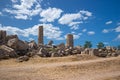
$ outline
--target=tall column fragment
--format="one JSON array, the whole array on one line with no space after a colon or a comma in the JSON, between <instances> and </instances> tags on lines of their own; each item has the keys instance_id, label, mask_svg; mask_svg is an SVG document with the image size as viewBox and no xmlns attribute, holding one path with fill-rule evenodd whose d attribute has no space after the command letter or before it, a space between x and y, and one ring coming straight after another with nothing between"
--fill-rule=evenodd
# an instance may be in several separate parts
<instances>
[{"instance_id":1,"label":"tall column fragment","mask_svg":"<svg viewBox=\"0 0 120 80\"><path fill-rule=\"evenodd\" d=\"M39 26L38 29L38 45L43 44L44 44L43 39L43 26Z\"/></svg>"},{"instance_id":2,"label":"tall column fragment","mask_svg":"<svg viewBox=\"0 0 120 80\"><path fill-rule=\"evenodd\" d=\"M72 34L68 34L67 36L66 43L66 47L72 47L73 49L74 45L73 36Z\"/></svg>"}]
</instances>

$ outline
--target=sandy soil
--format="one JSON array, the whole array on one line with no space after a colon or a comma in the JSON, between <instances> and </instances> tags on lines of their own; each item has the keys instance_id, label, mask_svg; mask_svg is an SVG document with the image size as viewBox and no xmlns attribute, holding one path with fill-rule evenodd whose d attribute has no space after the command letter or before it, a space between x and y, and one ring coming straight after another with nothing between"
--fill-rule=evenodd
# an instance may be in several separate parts
<instances>
[{"instance_id":1,"label":"sandy soil","mask_svg":"<svg viewBox=\"0 0 120 80\"><path fill-rule=\"evenodd\" d=\"M6 60L0 61L0 80L120 80L120 56L116 57L106 58L99 58L92 56L82 55L78 55L76 56L63 57L57 58L41 58L35 57L37 58L32 58L27 62L19 63L15 62L15 59Z\"/></svg>"}]
</instances>

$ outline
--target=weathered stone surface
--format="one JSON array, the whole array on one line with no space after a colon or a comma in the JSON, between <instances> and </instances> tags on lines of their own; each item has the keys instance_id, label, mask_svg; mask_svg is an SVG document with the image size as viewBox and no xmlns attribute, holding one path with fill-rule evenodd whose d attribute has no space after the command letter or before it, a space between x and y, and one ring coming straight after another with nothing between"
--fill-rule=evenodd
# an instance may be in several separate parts
<instances>
[{"instance_id":1,"label":"weathered stone surface","mask_svg":"<svg viewBox=\"0 0 120 80\"><path fill-rule=\"evenodd\" d=\"M79 54L79 50L76 50L76 49L72 51L72 54Z\"/></svg>"},{"instance_id":2,"label":"weathered stone surface","mask_svg":"<svg viewBox=\"0 0 120 80\"><path fill-rule=\"evenodd\" d=\"M87 48L83 51L85 51L85 54L89 54L90 49L88 48Z\"/></svg>"},{"instance_id":3,"label":"weathered stone surface","mask_svg":"<svg viewBox=\"0 0 120 80\"><path fill-rule=\"evenodd\" d=\"M16 50L17 48L18 39L16 38L12 38L14 39L9 39L8 43L7 44L8 46Z\"/></svg>"},{"instance_id":4,"label":"weathered stone surface","mask_svg":"<svg viewBox=\"0 0 120 80\"><path fill-rule=\"evenodd\" d=\"M10 56L8 57L13 58L17 57L17 55L15 51L13 51L15 50L11 48L6 46L7 45L4 45L0 46L0 53L2 56L3 57Z\"/></svg>"},{"instance_id":5,"label":"weathered stone surface","mask_svg":"<svg viewBox=\"0 0 120 80\"><path fill-rule=\"evenodd\" d=\"M29 57L27 56L21 56L17 58L17 62L19 62L28 61L29 59Z\"/></svg>"},{"instance_id":6,"label":"weathered stone surface","mask_svg":"<svg viewBox=\"0 0 120 80\"><path fill-rule=\"evenodd\" d=\"M44 44L43 37L43 26L39 26L38 29L38 46L42 44Z\"/></svg>"},{"instance_id":7,"label":"weathered stone surface","mask_svg":"<svg viewBox=\"0 0 120 80\"><path fill-rule=\"evenodd\" d=\"M35 41L34 40L28 43L29 49L29 50L36 49L37 49L37 45Z\"/></svg>"},{"instance_id":8,"label":"weathered stone surface","mask_svg":"<svg viewBox=\"0 0 120 80\"><path fill-rule=\"evenodd\" d=\"M89 55L94 56L92 55L98 56L99 52L98 49L92 49L89 51Z\"/></svg>"},{"instance_id":9,"label":"weathered stone surface","mask_svg":"<svg viewBox=\"0 0 120 80\"><path fill-rule=\"evenodd\" d=\"M60 44L56 47L61 50L64 50L65 48L65 44L63 43Z\"/></svg>"},{"instance_id":10,"label":"weathered stone surface","mask_svg":"<svg viewBox=\"0 0 120 80\"><path fill-rule=\"evenodd\" d=\"M8 46L16 50L28 50L29 48L28 44L25 42L21 40L16 39L18 38L12 38L14 39L10 39L7 44Z\"/></svg>"},{"instance_id":11,"label":"weathered stone surface","mask_svg":"<svg viewBox=\"0 0 120 80\"><path fill-rule=\"evenodd\" d=\"M119 54L116 52L115 52L110 55L113 57L117 57Z\"/></svg>"},{"instance_id":12,"label":"weathered stone surface","mask_svg":"<svg viewBox=\"0 0 120 80\"><path fill-rule=\"evenodd\" d=\"M43 57L48 57L49 55L49 53L47 52L48 51L43 48L41 48L37 54L38 56Z\"/></svg>"},{"instance_id":13,"label":"weathered stone surface","mask_svg":"<svg viewBox=\"0 0 120 80\"><path fill-rule=\"evenodd\" d=\"M9 55L4 52L4 50L0 49L0 61L2 59L6 59L10 58Z\"/></svg>"},{"instance_id":14,"label":"weathered stone surface","mask_svg":"<svg viewBox=\"0 0 120 80\"><path fill-rule=\"evenodd\" d=\"M6 41L11 40L9 39L17 38L18 40L18 36L16 35L7 35L6 37Z\"/></svg>"},{"instance_id":15,"label":"weathered stone surface","mask_svg":"<svg viewBox=\"0 0 120 80\"><path fill-rule=\"evenodd\" d=\"M102 52L103 53L99 53L98 57L107 57L108 53Z\"/></svg>"},{"instance_id":16,"label":"weathered stone surface","mask_svg":"<svg viewBox=\"0 0 120 80\"><path fill-rule=\"evenodd\" d=\"M65 56L70 55L72 55L72 50L73 49L70 48L66 49L64 54Z\"/></svg>"},{"instance_id":17,"label":"weathered stone surface","mask_svg":"<svg viewBox=\"0 0 120 80\"><path fill-rule=\"evenodd\" d=\"M6 31L2 30L0 30L0 44L5 44L6 40Z\"/></svg>"},{"instance_id":18,"label":"weathered stone surface","mask_svg":"<svg viewBox=\"0 0 120 80\"><path fill-rule=\"evenodd\" d=\"M29 48L28 44L24 41L20 40L18 40L17 46L17 50L28 50Z\"/></svg>"},{"instance_id":19,"label":"weathered stone surface","mask_svg":"<svg viewBox=\"0 0 120 80\"><path fill-rule=\"evenodd\" d=\"M74 43L73 36L72 34L68 34L67 36L66 43L66 47L72 47L73 48L74 47Z\"/></svg>"},{"instance_id":20,"label":"weathered stone surface","mask_svg":"<svg viewBox=\"0 0 120 80\"><path fill-rule=\"evenodd\" d=\"M51 57L59 57L61 56L57 53L53 52L52 54L51 52Z\"/></svg>"},{"instance_id":21,"label":"weathered stone surface","mask_svg":"<svg viewBox=\"0 0 120 80\"><path fill-rule=\"evenodd\" d=\"M65 51L63 50L58 50L57 53L59 56L60 57L62 57L65 53Z\"/></svg>"},{"instance_id":22,"label":"weathered stone surface","mask_svg":"<svg viewBox=\"0 0 120 80\"><path fill-rule=\"evenodd\" d=\"M120 54L120 50L117 50L116 52L119 56Z\"/></svg>"},{"instance_id":23,"label":"weathered stone surface","mask_svg":"<svg viewBox=\"0 0 120 80\"><path fill-rule=\"evenodd\" d=\"M25 54L29 57L32 57L36 55L38 51L39 50L33 50L26 53L28 54Z\"/></svg>"}]
</instances>

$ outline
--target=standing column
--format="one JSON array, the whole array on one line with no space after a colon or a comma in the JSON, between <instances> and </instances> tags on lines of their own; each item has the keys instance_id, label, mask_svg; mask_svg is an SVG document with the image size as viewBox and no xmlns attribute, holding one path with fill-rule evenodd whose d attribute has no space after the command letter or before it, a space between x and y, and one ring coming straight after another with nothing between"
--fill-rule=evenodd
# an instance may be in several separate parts
<instances>
[{"instance_id":1,"label":"standing column","mask_svg":"<svg viewBox=\"0 0 120 80\"><path fill-rule=\"evenodd\" d=\"M0 30L0 43L4 44L6 41L6 31L2 30Z\"/></svg>"},{"instance_id":2,"label":"standing column","mask_svg":"<svg viewBox=\"0 0 120 80\"><path fill-rule=\"evenodd\" d=\"M43 39L43 26L39 26L38 29L38 45L43 44L44 44Z\"/></svg>"},{"instance_id":3,"label":"standing column","mask_svg":"<svg viewBox=\"0 0 120 80\"><path fill-rule=\"evenodd\" d=\"M67 36L66 43L66 47L72 47L73 49L74 45L73 36L72 34L68 34Z\"/></svg>"}]
</instances>

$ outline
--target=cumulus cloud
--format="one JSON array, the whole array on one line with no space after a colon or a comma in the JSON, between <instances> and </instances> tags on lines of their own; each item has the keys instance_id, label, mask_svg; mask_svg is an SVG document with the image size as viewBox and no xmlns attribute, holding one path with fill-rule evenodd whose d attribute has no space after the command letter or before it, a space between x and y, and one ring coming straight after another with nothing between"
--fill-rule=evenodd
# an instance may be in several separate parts
<instances>
[{"instance_id":1,"label":"cumulus cloud","mask_svg":"<svg viewBox=\"0 0 120 80\"><path fill-rule=\"evenodd\" d=\"M4 26L0 25L0 30L6 30L8 34L17 34L18 36L22 36L28 38L29 38L30 35L35 36L39 35L38 34L38 26L43 25L44 27L44 36L48 39L62 40L65 38L61 37L62 33L62 32L59 27L55 27L51 24L39 24L37 25L33 25L35 26L25 29L21 29L16 27L8 26Z\"/></svg>"},{"instance_id":2,"label":"cumulus cloud","mask_svg":"<svg viewBox=\"0 0 120 80\"><path fill-rule=\"evenodd\" d=\"M113 30L115 30L115 32L120 32L120 26L119 26Z\"/></svg>"},{"instance_id":3,"label":"cumulus cloud","mask_svg":"<svg viewBox=\"0 0 120 80\"><path fill-rule=\"evenodd\" d=\"M19 2L16 0L10 0L14 3Z\"/></svg>"},{"instance_id":4,"label":"cumulus cloud","mask_svg":"<svg viewBox=\"0 0 120 80\"><path fill-rule=\"evenodd\" d=\"M109 21L105 23L106 25L111 24L112 24L112 21Z\"/></svg>"},{"instance_id":5,"label":"cumulus cloud","mask_svg":"<svg viewBox=\"0 0 120 80\"><path fill-rule=\"evenodd\" d=\"M89 30L88 35L94 35L96 33L94 31L90 31Z\"/></svg>"},{"instance_id":6,"label":"cumulus cloud","mask_svg":"<svg viewBox=\"0 0 120 80\"><path fill-rule=\"evenodd\" d=\"M77 13L73 13L69 14L71 13L65 14L57 21L61 24L66 25L67 25L73 28L70 29L75 29L73 30L79 29L79 24L83 23L84 20L87 20L91 15L92 17L92 13L88 11L80 10L82 11L80 11Z\"/></svg>"},{"instance_id":7,"label":"cumulus cloud","mask_svg":"<svg viewBox=\"0 0 120 80\"><path fill-rule=\"evenodd\" d=\"M115 40L116 41L120 41L120 33Z\"/></svg>"},{"instance_id":8,"label":"cumulus cloud","mask_svg":"<svg viewBox=\"0 0 120 80\"><path fill-rule=\"evenodd\" d=\"M0 14L1 17L3 15L1 11Z\"/></svg>"},{"instance_id":9,"label":"cumulus cloud","mask_svg":"<svg viewBox=\"0 0 120 80\"><path fill-rule=\"evenodd\" d=\"M61 31L59 27L55 27L51 24L43 24L44 28L44 35L49 39L63 40L65 38L61 37L63 32Z\"/></svg>"},{"instance_id":10,"label":"cumulus cloud","mask_svg":"<svg viewBox=\"0 0 120 80\"><path fill-rule=\"evenodd\" d=\"M102 33L103 32L104 33L108 33L110 31L107 29L103 29Z\"/></svg>"},{"instance_id":11,"label":"cumulus cloud","mask_svg":"<svg viewBox=\"0 0 120 80\"><path fill-rule=\"evenodd\" d=\"M55 8L49 8L51 7L47 8L49 9L43 10L42 11L40 14L40 16L43 18L39 20L42 22L52 22L56 19L58 19L63 11L61 9Z\"/></svg>"},{"instance_id":12,"label":"cumulus cloud","mask_svg":"<svg viewBox=\"0 0 120 80\"><path fill-rule=\"evenodd\" d=\"M4 11L11 14L17 19L21 19L26 20L27 19L31 19L31 17L39 14L42 9L41 10L41 5L39 3L42 1L38 0L11 0L13 4L12 7L12 9L6 8L5 7Z\"/></svg>"},{"instance_id":13,"label":"cumulus cloud","mask_svg":"<svg viewBox=\"0 0 120 80\"><path fill-rule=\"evenodd\" d=\"M79 33L77 34L73 34L74 39L79 39L82 34L83 33Z\"/></svg>"},{"instance_id":14,"label":"cumulus cloud","mask_svg":"<svg viewBox=\"0 0 120 80\"><path fill-rule=\"evenodd\" d=\"M108 45L110 43L108 42L102 42L106 45Z\"/></svg>"},{"instance_id":15,"label":"cumulus cloud","mask_svg":"<svg viewBox=\"0 0 120 80\"><path fill-rule=\"evenodd\" d=\"M84 15L86 15L86 17L88 17L92 16L92 13L88 11L82 10L79 12Z\"/></svg>"},{"instance_id":16,"label":"cumulus cloud","mask_svg":"<svg viewBox=\"0 0 120 80\"><path fill-rule=\"evenodd\" d=\"M86 32L87 30L88 29L83 29L82 32Z\"/></svg>"},{"instance_id":17,"label":"cumulus cloud","mask_svg":"<svg viewBox=\"0 0 120 80\"><path fill-rule=\"evenodd\" d=\"M120 25L120 22L118 22L117 25Z\"/></svg>"}]
</instances>

